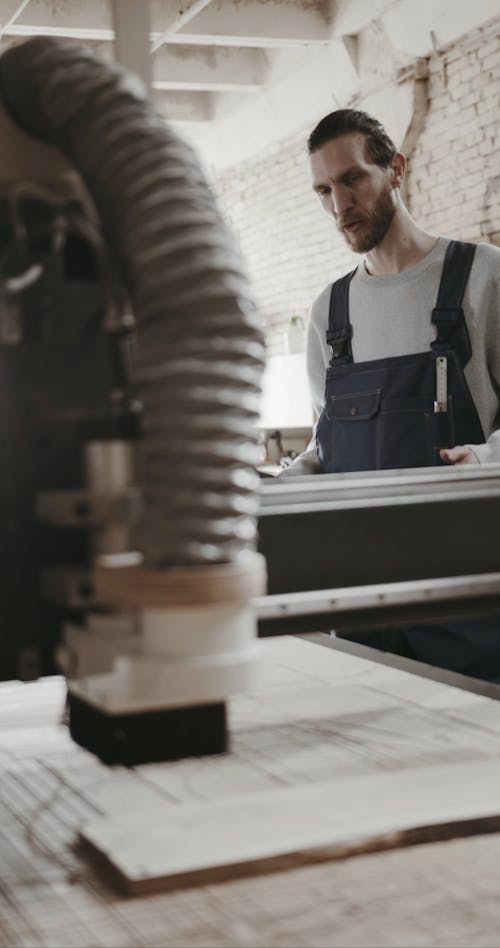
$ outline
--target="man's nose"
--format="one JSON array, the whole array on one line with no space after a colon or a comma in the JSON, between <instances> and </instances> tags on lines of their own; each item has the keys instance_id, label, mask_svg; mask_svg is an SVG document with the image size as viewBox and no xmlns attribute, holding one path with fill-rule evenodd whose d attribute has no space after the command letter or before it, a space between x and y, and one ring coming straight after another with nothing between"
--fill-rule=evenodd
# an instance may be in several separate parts
<instances>
[{"instance_id":1,"label":"man's nose","mask_svg":"<svg viewBox=\"0 0 500 948\"><path fill-rule=\"evenodd\" d=\"M333 215L336 217L340 216L353 206L353 200L351 190L344 185L333 185L331 192L331 204Z\"/></svg>"}]
</instances>

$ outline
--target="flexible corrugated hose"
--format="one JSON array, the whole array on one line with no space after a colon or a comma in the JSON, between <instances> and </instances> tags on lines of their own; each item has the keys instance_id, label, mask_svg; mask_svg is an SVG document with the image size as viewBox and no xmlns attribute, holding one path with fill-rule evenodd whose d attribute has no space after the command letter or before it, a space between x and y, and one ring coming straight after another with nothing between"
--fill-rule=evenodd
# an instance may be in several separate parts
<instances>
[{"instance_id":1,"label":"flexible corrugated hose","mask_svg":"<svg viewBox=\"0 0 500 948\"><path fill-rule=\"evenodd\" d=\"M159 566L230 562L255 545L257 417L264 348L262 329L233 239L222 219L195 154L154 110L138 80L119 66L103 63L85 48L72 42L39 37L9 50L0 58L0 94L13 119L25 130L58 146L78 169L92 197L119 274L127 288L138 326L131 374L144 408L143 437L140 444L138 477L145 505L135 538L147 565Z\"/></svg>"}]
</instances>

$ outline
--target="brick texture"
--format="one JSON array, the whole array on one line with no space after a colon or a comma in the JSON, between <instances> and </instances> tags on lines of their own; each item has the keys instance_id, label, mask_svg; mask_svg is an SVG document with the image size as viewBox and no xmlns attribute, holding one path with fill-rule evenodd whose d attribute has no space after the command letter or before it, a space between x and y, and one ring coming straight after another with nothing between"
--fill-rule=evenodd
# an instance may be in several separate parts
<instances>
[{"instance_id":1,"label":"brick texture","mask_svg":"<svg viewBox=\"0 0 500 948\"><path fill-rule=\"evenodd\" d=\"M414 217L424 228L439 234L500 245L500 140L498 130L500 95L500 17L447 48L433 54L429 60L429 106L425 124L409 161L407 201ZM325 285L351 268L356 259L321 208L311 189L306 146L309 128L220 175L215 183L220 205L240 245L260 308L266 323L270 353L283 351L283 334L292 315L307 317L312 300Z\"/></svg>"},{"instance_id":2,"label":"brick texture","mask_svg":"<svg viewBox=\"0 0 500 948\"><path fill-rule=\"evenodd\" d=\"M414 219L430 231L469 240L490 242L500 245L500 141L498 131L498 112L500 104L500 18L484 28L473 32L449 49L432 56L429 61L429 109L426 124L411 157L408 184L409 202Z\"/></svg>"}]
</instances>

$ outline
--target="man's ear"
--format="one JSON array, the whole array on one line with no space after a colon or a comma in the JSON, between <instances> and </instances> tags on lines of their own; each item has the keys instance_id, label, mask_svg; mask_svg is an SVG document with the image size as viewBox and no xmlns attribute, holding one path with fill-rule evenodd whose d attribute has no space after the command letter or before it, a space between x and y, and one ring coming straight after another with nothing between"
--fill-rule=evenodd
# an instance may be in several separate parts
<instances>
[{"instance_id":1,"label":"man's ear","mask_svg":"<svg viewBox=\"0 0 500 948\"><path fill-rule=\"evenodd\" d=\"M390 163L391 179L391 184L393 188L400 188L403 180L406 168L406 158L403 154L398 152L394 157Z\"/></svg>"}]
</instances>

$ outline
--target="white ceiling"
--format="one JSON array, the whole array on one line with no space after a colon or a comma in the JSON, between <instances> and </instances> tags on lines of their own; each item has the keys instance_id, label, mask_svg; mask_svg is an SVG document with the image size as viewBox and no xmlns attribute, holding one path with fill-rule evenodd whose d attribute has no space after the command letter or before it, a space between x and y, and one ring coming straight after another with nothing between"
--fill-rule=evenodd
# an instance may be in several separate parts
<instances>
[{"instance_id":1,"label":"white ceiling","mask_svg":"<svg viewBox=\"0 0 500 948\"><path fill-rule=\"evenodd\" d=\"M161 110L173 120L203 123L214 118L228 100L234 105L234 95L244 99L261 91L280 69L281 64L296 61L282 56L283 51L306 51L313 56L315 49L327 46L335 33L355 31L390 5L393 0L352 0L334 3L329 0L150 0L150 67L155 99ZM118 19L127 49L142 43L141 30L146 30L144 13L149 5L144 0L0 0L0 30L4 44L35 35L49 35L73 38L92 43L105 58L114 58L114 27Z\"/></svg>"},{"instance_id":2,"label":"white ceiling","mask_svg":"<svg viewBox=\"0 0 500 948\"><path fill-rule=\"evenodd\" d=\"M36 35L70 37L89 43L108 59L118 58L151 82L155 104L168 119L180 124L201 141L217 143L218 127L231 125L231 138L262 129L266 140L286 133L317 105L321 115L327 103L332 109L351 100L369 80L373 83L389 58L391 69L402 68L415 57L424 56L500 13L499 0L333 0L149 0L98 0L0 0L0 48ZM377 56L366 59L364 51L378 41Z\"/></svg>"}]
</instances>

